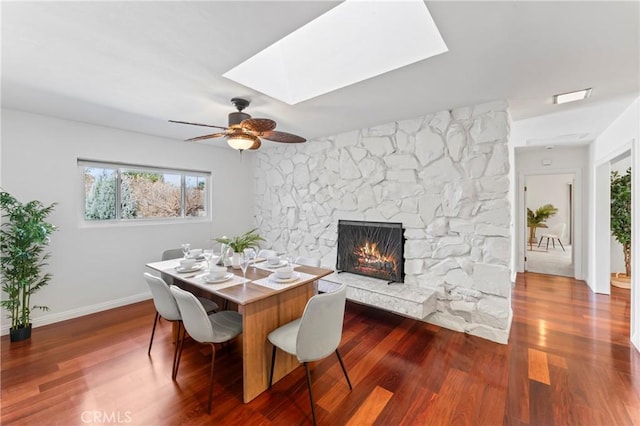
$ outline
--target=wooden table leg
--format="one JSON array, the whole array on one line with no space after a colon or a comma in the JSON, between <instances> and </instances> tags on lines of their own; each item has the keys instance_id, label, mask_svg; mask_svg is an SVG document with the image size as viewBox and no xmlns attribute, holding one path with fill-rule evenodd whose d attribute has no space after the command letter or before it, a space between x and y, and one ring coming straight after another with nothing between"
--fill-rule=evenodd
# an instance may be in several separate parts
<instances>
[{"instance_id":1,"label":"wooden table leg","mask_svg":"<svg viewBox=\"0 0 640 426\"><path fill-rule=\"evenodd\" d=\"M248 403L268 388L272 346L267 339L267 335L275 329L301 316L308 300L313 294L313 282L309 283L275 295L240 307L243 318L242 346L243 350L243 402ZM276 357L276 367L274 373L274 383L297 367L299 363L296 358L280 351Z\"/></svg>"}]
</instances>

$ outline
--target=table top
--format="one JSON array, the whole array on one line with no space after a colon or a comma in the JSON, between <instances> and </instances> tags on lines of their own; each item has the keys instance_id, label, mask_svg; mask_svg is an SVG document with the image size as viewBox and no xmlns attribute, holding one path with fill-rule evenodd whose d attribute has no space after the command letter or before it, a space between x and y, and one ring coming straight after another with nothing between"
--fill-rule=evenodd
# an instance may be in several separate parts
<instances>
[{"instance_id":1,"label":"table top","mask_svg":"<svg viewBox=\"0 0 640 426\"><path fill-rule=\"evenodd\" d=\"M218 283L209 283L205 281L206 272L204 268L188 273L178 272L176 268L180 266L180 258L163 261L148 263L146 267L166 274L211 293L222 297L240 305L246 305L308 283L331 274L333 270L294 264L294 271L299 273L299 278L286 283L274 282L270 277L274 269L259 261L247 268L246 275L247 281L243 281L241 269L227 268L228 272L233 273L233 277L226 281Z\"/></svg>"}]
</instances>

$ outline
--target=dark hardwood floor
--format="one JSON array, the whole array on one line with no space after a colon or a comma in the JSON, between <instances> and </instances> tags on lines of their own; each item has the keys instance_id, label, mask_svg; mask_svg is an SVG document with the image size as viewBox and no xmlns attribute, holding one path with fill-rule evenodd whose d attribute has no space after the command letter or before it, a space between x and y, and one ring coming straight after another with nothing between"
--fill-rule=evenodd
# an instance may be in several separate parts
<instances>
[{"instance_id":1,"label":"dark hardwood floor","mask_svg":"<svg viewBox=\"0 0 640 426\"><path fill-rule=\"evenodd\" d=\"M629 290L613 288L612 296L593 295L582 281L528 273L518 276L512 299L514 314L509 345L503 345L348 302L341 351L354 387L350 393L335 355L312 365L312 377L318 423L328 425L640 425L640 354L629 343ZM150 358L146 354L154 313L153 304L149 301L35 329L31 341L10 344L6 335L1 338L2 424L58 425L107 424L164 425L190 424L297 425L312 423L303 367L299 368L249 404L242 404L242 368L239 353L217 350L213 404L211 416L206 414L210 348L190 341L186 342L177 382L171 380L172 345L170 323L160 323Z\"/></svg>"}]
</instances>

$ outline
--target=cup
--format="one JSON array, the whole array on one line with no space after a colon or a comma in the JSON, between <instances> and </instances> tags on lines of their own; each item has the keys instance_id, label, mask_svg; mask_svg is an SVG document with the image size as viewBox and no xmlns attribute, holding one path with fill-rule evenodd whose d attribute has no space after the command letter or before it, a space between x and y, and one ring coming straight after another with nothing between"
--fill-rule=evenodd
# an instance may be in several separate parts
<instances>
[{"instance_id":1,"label":"cup","mask_svg":"<svg viewBox=\"0 0 640 426\"><path fill-rule=\"evenodd\" d=\"M180 267L185 270L193 268L196 262L196 259L192 258L188 258L180 260Z\"/></svg>"},{"instance_id":2,"label":"cup","mask_svg":"<svg viewBox=\"0 0 640 426\"><path fill-rule=\"evenodd\" d=\"M227 269L223 267L215 266L210 269L208 277L211 279L219 279L224 278L227 273Z\"/></svg>"},{"instance_id":3,"label":"cup","mask_svg":"<svg viewBox=\"0 0 640 426\"><path fill-rule=\"evenodd\" d=\"M278 279L287 279L291 277L293 272L293 268L290 266L286 266L280 269L279 269L275 272Z\"/></svg>"},{"instance_id":4,"label":"cup","mask_svg":"<svg viewBox=\"0 0 640 426\"><path fill-rule=\"evenodd\" d=\"M280 258L277 256L272 256L267 259L269 265L274 266L278 265L280 262Z\"/></svg>"}]
</instances>

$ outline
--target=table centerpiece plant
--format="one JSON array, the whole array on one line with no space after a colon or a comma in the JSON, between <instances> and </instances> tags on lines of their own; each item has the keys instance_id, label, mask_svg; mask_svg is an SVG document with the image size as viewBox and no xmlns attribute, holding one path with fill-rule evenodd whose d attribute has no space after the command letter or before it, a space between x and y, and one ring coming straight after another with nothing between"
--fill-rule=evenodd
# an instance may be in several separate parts
<instances>
[{"instance_id":1,"label":"table centerpiece plant","mask_svg":"<svg viewBox=\"0 0 640 426\"><path fill-rule=\"evenodd\" d=\"M50 254L43 251L49 242L50 236L57 228L45 220L54 209L56 202L46 207L40 201L34 200L23 204L8 192L2 191L0 195L0 205L3 220L0 229L0 263L2 268L1 287L7 298L0 301L0 306L6 309L11 320L10 336L11 342L28 339L31 335L31 313L33 309L48 311L49 307L37 305L31 306L31 296L43 287L47 285L51 278L51 274L43 271Z\"/></svg>"},{"instance_id":2,"label":"table centerpiece plant","mask_svg":"<svg viewBox=\"0 0 640 426\"><path fill-rule=\"evenodd\" d=\"M233 250L233 255L231 264L235 269L239 268L239 254L248 248L258 248L261 241L265 241L264 238L257 233L257 228L254 228L241 235L231 238L225 236L215 239L216 242L220 243ZM221 251L221 260L224 264L225 255L226 255L224 247Z\"/></svg>"}]
</instances>

